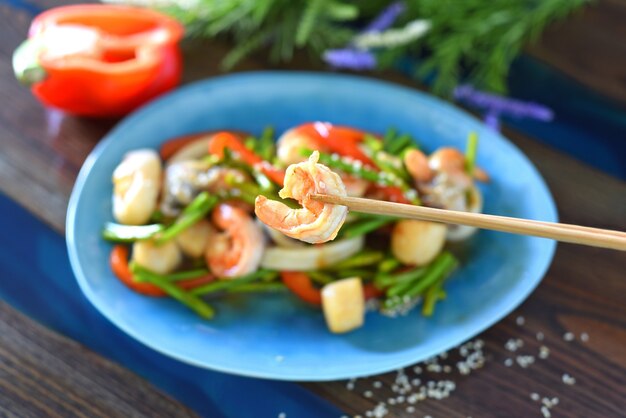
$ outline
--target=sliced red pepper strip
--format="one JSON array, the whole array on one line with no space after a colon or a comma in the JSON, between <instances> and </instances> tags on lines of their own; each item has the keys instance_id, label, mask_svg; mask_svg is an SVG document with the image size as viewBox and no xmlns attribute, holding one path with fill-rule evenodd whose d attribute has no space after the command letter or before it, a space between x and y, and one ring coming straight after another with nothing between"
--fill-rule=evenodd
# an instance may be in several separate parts
<instances>
[{"instance_id":1,"label":"sliced red pepper strip","mask_svg":"<svg viewBox=\"0 0 626 418\"><path fill-rule=\"evenodd\" d=\"M217 132L209 142L209 153L217 156L223 159L224 153L224 149L227 148L236 153L243 162L251 166L259 168L263 174L282 187L284 183L285 172L275 167L247 148L241 140L235 135L229 132Z\"/></svg>"},{"instance_id":2,"label":"sliced red pepper strip","mask_svg":"<svg viewBox=\"0 0 626 418\"><path fill-rule=\"evenodd\" d=\"M161 297L166 295L161 289L149 283L136 282L130 269L128 263L129 250L127 246L121 245L117 245L113 247L110 256L110 265L112 270L118 279L123 282L126 286L139 293L144 295L156 297Z\"/></svg>"},{"instance_id":3,"label":"sliced red pepper strip","mask_svg":"<svg viewBox=\"0 0 626 418\"><path fill-rule=\"evenodd\" d=\"M372 188L375 194L380 194L386 200L393 202L408 204L412 203L406 198L406 197L403 191L399 187L393 186L387 186L373 185Z\"/></svg>"},{"instance_id":4,"label":"sliced red pepper strip","mask_svg":"<svg viewBox=\"0 0 626 418\"><path fill-rule=\"evenodd\" d=\"M363 285L363 289L364 295L365 300L368 300L382 297L384 294L384 292L376 287L371 283L367 283Z\"/></svg>"},{"instance_id":5,"label":"sliced red pepper strip","mask_svg":"<svg viewBox=\"0 0 626 418\"><path fill-rule=\"evenodd\" d=\"M136 292L147 296L160 297L166 296L166 293L152 284L135 281L132 273L128 264L128 260L129 250L127 246L123 245L117 245L113 247L110 256L110 265L112 270L118 279L124 283L128 287ZM211 274L197 278L180 281L176 283L181 289L189 290L208 283L216 279Z\"/></svg>"},{"instance_id":6,"label":"sliced red pepper strip","mask_svg":"<svg viewBox=\"0 0 626 418\"><path fill-rule=\"evenodd\" d=\"M289 290L293 292L297 296L304 301L316 305L321 305L322 299L320 290L314 287L309 277L305 273L301 272L284 271L280 273L283 282Z\"/></svg>"},{"instance_id":7,"label":"sliced red pepper strip","mask_svg":"<svg viewBox=\"0 0 626 418\"><path fill-rule=\"evenodd\" d=\"M338 154L358 160L375 168L374 162L359 148L358 144L363 138L366 132L347 127L337 126L324 122L314 122L305 124L296 128L297 132L315 139L332 151Z\"/></svg>"}]
</instances>

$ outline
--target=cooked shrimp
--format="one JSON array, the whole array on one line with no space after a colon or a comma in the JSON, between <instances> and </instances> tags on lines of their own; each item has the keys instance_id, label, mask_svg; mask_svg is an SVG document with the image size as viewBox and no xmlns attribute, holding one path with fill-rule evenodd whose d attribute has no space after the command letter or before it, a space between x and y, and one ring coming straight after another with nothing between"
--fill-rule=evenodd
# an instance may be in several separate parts
<instances>
[{"instance_id":1,"label":"cooked shrimp","mask_svg":"<svg viewBox=\"0 0 626 418\"><path fill-rule=\"evenodd\" d=\"M159 155L154 151L147 148L127 153L122 161L115 169L112 176L113 186L113 214L116 220L123 224L138 225L146 223L155 210L160 189L162 168Z\"/></svg>"},{"instance_id":2,"label":"cooked shrimp","mask_svg":"<svg viewBox=\"0 0 626 418\"><path fill-rule=\"evenodd\" d=\"M248 213L239 208L223 203L214 210L212 216L213 223L224 232L212 235L208 243L205 255L207 263L211 270L217 277L224 278L238 277L256 271L262 258L264 247L264 238L261 228Z\"/></svg>"},{"instance_id":3,"label":"cooked shrimp","mask_svg":"<svg viewBox=\"0 0 626 418\"><path fill-rule=\"evenodd\" d=\"M307 133L298 127L289 130L280 137L277 142L276 154L279 161L286 165L296 164L307 160L307 157L301 154L301 149L320 150L321 144L316 139L306 134Z\"/></svg>"},{"instance_id":4,"label":"cooked shrimp","mask_svg":"<svg viewBox=\"0 0 626 418\"><path fill-rule=\"evenodd\" d=\"M415 149L411 149L404 155L404 163L407 170L416 182L427 182L432 180L434 173L429 165L429 161L425 154L419 150Z\"/></svg>"},{"instance_id":5,"label":"cooked shrimp","mask_svg":"<svg viewBox=\"0 0 626 418\"><path fill-rule=\"evenodd\" d=\"M172 272L178 267L182 260L181 252L176 243L171 241L158 245L151 241L138 241L133 244L132 259L139 265L159 274L166 274Z\"/></svg>"},{"instance_id":6,"label":"cooked shrimp","mask_svg":"<svg viewBox=\"0 0 626 418\"><path fill-rule=\"evenodd\" d=\"M462 152L455 148L449 147L441 147L431 155L428 160L430 168L439 172L465 172L465 156ZM487 173L478 167L475 167L474 172L474 177L480 181L488 181L489 177Z\"/></svg>"},{"instance_id":7,"label":"cooked shrimp","mask_svg":"<svg viewBox=\"0 0 626 418\"><path fill-rule=\"evenodd\" d=\"M322 243L335 238L346 217L348 210L345 206L327 204L310 199L310 195L316 193L331 194L341 196L346 196L345 187L340 177L325 166L317 163L320 154L316 151L310 156L308 161L292 165L287 168L284 188L279 192L280 198L294 198L304 207L300 209L291 209L281 202L269 200L263 196L257 196L255 204L255 213L262 222L288 236L310 243Z\"/></svg>"}]
</instances>

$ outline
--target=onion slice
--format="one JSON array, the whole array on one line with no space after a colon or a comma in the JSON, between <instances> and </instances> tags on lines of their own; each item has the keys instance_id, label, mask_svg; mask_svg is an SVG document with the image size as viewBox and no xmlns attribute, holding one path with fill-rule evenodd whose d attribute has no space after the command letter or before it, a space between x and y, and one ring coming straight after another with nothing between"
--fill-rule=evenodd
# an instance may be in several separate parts
<instances>
[{"instance_id":1,"label":"onion slice","mask_svg":"<svg viewBox=\"0 0 626 418\"><path fill-rule=\"evenodd\" d=\"M196 160L200 159L208 154L208 146L209 140L213 137L213 133L203 136L187 144L174 153L166 162L168 165L185 161L192 160Z\"/></svg>"},{"instance_id":2,"label":"onion slice","mask_svg":"<svg viewBox=\"0 0 626 418\"><path fill-rule=\"evenodd\" d=\"M261 262L261 268L283 271L307 271L321 269L332 265L352 256L362 250L364 245L364 237L360 236L350 239L342 240L326 244L290 248L272 247L266 249Z\"/></svg>"}]
</instances>

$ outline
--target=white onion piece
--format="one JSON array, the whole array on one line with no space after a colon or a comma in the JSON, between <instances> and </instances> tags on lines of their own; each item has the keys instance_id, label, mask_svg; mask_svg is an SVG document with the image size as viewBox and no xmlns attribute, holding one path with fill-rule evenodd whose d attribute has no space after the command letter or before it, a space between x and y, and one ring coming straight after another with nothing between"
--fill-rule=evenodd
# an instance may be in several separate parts
<instances>
[{"instance_id":1,"label":"white onion piece","mask_svg":"<svg viewBox=\"0 0 626 418\"><path fill-rule=\"evenodd\" d=\"M450 225L446 235L446 239L451 242L459 242L465 240L475 233L477 228L468 226L458 225ZM480 213L483 209L483 200L481 192L476 186L472 186L471 191L468 212L475 213Z\"/></svg>"},{"instance_id":2,"label":"white onion piece","mask_svg":"<svg viewBox=\"0 0 626 418\"><path fill-rule=\"evenodd\" d=\"M361 251L364 245L364 237L360 236L355 238L333 242L326 244L292 248L271 247L266 249L261 262L261 267L268 269L283 271L304 271L315 270L327 267L337 263Z\"/></svg>"},{"instance_id":3,"label":"white onion piece","mask_svg":"<svg viewBox=\"0 0 626 418\"><path fill-rule=\"evenodd\" d=\"M284 248L301 248L306 245L302 242L291 238L259 221L259 222L265 229L273 242L278 246Z\"/></svg>"},{"instance_id":4,"label":"white onion piece","mask_svg":"<svg viewBox=\"0 0 626 418\"><path fill-rule=\"evenodd\" d=\"M208 153L208 145L209 141L213 136L213 134L207 134L187 144L181 148L170 157L166 162L168 165L184 161L193 160L197 160L207 155Z\"/></svg>"}]
</instances>

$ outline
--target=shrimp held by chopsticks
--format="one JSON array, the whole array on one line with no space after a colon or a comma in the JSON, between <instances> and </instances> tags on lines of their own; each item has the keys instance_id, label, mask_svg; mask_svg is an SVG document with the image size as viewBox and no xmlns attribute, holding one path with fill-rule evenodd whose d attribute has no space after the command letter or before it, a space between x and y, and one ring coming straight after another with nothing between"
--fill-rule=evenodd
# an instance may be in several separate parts
<instances>
[{"instance_id":1,"label":"shrimp held by chopsticks","mask_svg":"<svg viewBox=\"0 0 626 418\"><path fill-rule=\"evenodd\" d=\"M300 209L291 209L282 202L270 200L263 196L257 196L255 203L255 213L262 222L290 237L310 243L322 243L334 239L345 220L348 210L345 206L328 204L312 200L310 196L317 193L346 196L346 189L339 175L338 175L322 164L318 164L319 154L316 150L307 161L291 165L287 168L283 190L278 193L281 198L294 198L304 207Z\"/></svg>"}]
</instances>

